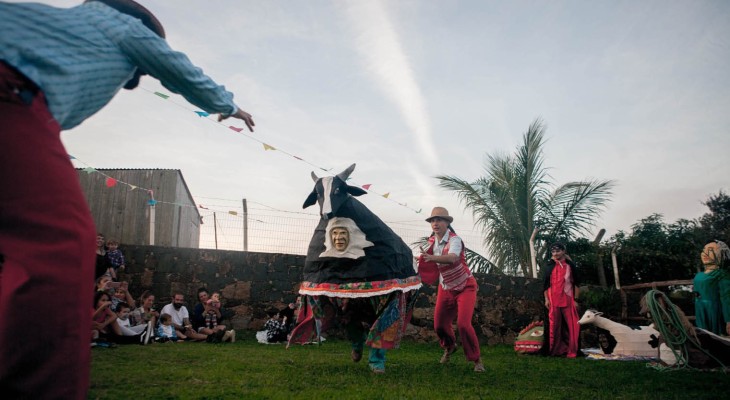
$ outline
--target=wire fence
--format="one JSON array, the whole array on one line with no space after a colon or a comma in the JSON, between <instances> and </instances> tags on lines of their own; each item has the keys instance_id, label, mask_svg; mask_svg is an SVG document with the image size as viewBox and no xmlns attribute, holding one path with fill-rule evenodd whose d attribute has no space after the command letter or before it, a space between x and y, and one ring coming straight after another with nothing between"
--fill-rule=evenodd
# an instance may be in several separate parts
<instances>
[{"instance_id":1,"label":"wire fence","mask_svg":"<svg viewBox=\"0 0 730 400\"><path fill-rule=\"evenodd\" d=\"M320 218L318 214L299 213L275 210L252 209L245 213L239 208L235 211L224 211L200 210L203 223L200 228L200 248L286 254L306 255L309 243ZM422 237L430 235L429 225L421 219L408 221L384 222L412 248ZM460 228L456 231L469 249L486 256L482 243L482 235L477 231Z\"/></svg>"}]
</instances>

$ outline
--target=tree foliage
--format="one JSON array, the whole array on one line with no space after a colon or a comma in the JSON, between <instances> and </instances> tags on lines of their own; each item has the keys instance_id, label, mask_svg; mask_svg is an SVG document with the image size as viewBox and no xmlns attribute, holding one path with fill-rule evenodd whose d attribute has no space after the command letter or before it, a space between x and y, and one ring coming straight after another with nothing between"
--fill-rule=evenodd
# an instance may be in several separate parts
<instances>
[{"instance_id":1,"label":"tree foliage","mask_svg":"<svg viewBox=\"0 0 730 400\"><path fill-rule=\"evenodd\" d=\"M710 212L705 214L699 218L699 222L701 229L707 240L721 240L730 244L730 197L722 190L716 195L710 195L707 201L702 203L708 207Z\"/></svg>"},{"instance_id":2,"label":"tree foliage","mask_svg":"<svg viewBox=\"0 0 730 400\"><path fill-rule=\"evenodd\" d=\"M531 257L529 241L534 229L539 233L536 239L537 259L545 258L547 244L557 239L571 240L582 234L587 234L594 221L600 216L612 194L613 181L595 180L570 182L556 187L551 181L543 162L544 128L540 120L535 120L523 136L523 142L513 155L487 154L483 176L472 182L453 176L437 176L440 186L456 193L467 209L471 210L477 225L485 232L484 243L497 267L505 273L529 276L531 271Z\"/></svg>"},{"instance_id":3,"label":"tree foliage","mask_svg":"<svg viewBox=\"0 0 730 400\"><path fill-rule=\"evenodd\" d=\"M632 231L628 234L620 232L612 237L607 246L607 255L611 249L616 248L617 259L621 284L625 285L633 283L683 279L691 279L697 271L699 264L699 252L703 245L702 241L698 236L699 230L696 221L681 219L672 224L665 223L661 214L652 214L631 226Z\"/></svg>"}]
</instances>

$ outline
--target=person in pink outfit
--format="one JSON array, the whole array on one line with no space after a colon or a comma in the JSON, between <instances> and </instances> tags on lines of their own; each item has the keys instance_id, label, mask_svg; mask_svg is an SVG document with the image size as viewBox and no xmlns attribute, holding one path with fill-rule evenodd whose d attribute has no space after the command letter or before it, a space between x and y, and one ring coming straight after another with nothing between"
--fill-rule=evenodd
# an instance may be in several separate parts
<instances>
[{"instance_id":1,"label":"person in pink outfit","mask_svg":"<svg viewBox=\"0 0 730 400\"><path fill-rule=\"evenodd\" d=\"M575 358L579 351L579 320L576 301L579 295L578 280L576 276L576 266L568 256L564 244L556 243L550 246L552 258L546 265L544 281L544 293L545 305L548 310L549 330L549 356L566 356L570 358Z\"/></svg>"},{"instance_id":2,"label":"person in pink outfit","mask_svg":"<svg viewBox=\"0 0 730 400\"><path fill-rule=\"evenodd\" d=\"M418 258L419 272L424 283L435 283L437 276L439 280L437 299L434 314L434 327L444 352L440 362L444 364L449 362L451 355L455 352L457 347L455 334L452 325L455 318L467 361L474 362L474 372L484 372L485 368L481 360L479 342L472 324L478 286L465 261L465 248L461 239L454 231L451 225L453 219L444 207L435 207L426 221L430 223L433 233L429 238L427 247Z\"/></svg>"}]
</instances>

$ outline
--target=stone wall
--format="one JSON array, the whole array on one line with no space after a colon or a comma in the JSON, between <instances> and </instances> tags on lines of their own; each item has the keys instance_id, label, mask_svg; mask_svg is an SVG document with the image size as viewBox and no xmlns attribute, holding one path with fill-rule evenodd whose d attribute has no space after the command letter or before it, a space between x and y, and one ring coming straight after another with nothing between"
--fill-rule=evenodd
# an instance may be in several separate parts
<instances>
[{"instance_id":1,"label":"stone wall","mask_svg":"<svg viewBox=\"0 0 730 400\"><path fill-rule=\"evenodd\" d=\"M283 308L287 304L296 300L298 287L305 256L231 251L175 248L152 246L122 245L121 249L125 255L127 269L119 275L122 280L129 281L131 294L136 298L146 289L155 294L157 310L169 303L175 292L184 293L189 310L197 302L196 293L198 288L205 287L210 291L221 291L224 307L235 312L235 316L225 323L238 330L260 331L267 318L265 311L271 307ZM518 332L533 320L542 318L544 311L541 282L533 279L495 275L477 275L479 291L474 318L474 324L482 344L512 344ZM411 324L408 328L406 336L419 341L436 341L433 329L433 311L436 295L436 287L425 285L419 293Z\"/></svg>"}]
</instances>

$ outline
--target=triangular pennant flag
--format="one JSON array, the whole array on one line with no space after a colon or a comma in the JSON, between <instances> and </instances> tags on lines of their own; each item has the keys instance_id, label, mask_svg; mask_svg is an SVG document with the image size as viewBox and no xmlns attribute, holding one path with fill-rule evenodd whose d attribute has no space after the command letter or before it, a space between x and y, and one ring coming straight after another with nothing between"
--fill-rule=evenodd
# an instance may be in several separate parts
<instances>
[{"instance_id":1,"label":"triangular pennant flag","mask_svg":"<svg viewBox=\"0 0 730 400\"><path fill-rule=\"evenodd\" d=\"M264 149L268 151L269 150L276 150L276 148L265 143L263 143Z\"/></svg>"},{"instance_id":2,"label":"triangular pennant flag","mask_svg":"<svg viewBox=\"0 0 730 400\"><path fill-rule=\"evenodd\" d=\"M170 96L159 92L154 92L154 94L164 99L168 99L169 97Z\"/></svg>"},{"instance_id":3,"label":"triangular pennant flag","mask_svg":"<svg viewBox=\"0 0 730 400\"><path fill-rule=\"evenodd\" d=\"M231 215L237 216L239 214L235 211L229 211L227 212Z\"/></svg>"},{"instance_id":4,"label":"triangular pennant flag","mask_svg":"<svg viewBox=\"0 0 730 400\"><path fill-rule=\"evenodd\" d=\"M420 214L422 210L423 209L418 209L420 210L417 211L415 212Z\"/></svg>"},{"instance_id":5,"label":"triangular pennant flag","mask_svg":"<svg viewBox=\"0 0 730 400\"><path fill-rule=\"evenodd\" d=\"M371 184L364 184L366 185L362 185L362 188L366 190L370 190L369 189L371 186Z\"/></svg>"},{"instance_id":6,"label":"triangular pennant flag","mask_svg":"<svg viewBox=\"0 0 730 400\"><path fill-rule=\"evenodd\" d=\"M88 174L89 174L96 171L97 170L92 167L88 167L83 170Z\"/></svg>"},{"instance_id":7,"label":"triangular pennant flag","mask_svg":"<svg viewBox=\"0 0 730 400\"><path fill-rule=\"evenodd\" d=\"M384 194L383 193L382 197L387 198L388 198L390 194L389 192Z\"/></svg>"},{"instance_id":8,"label":"triangular pennant flag","mask_svg":"<svg viewBox=\"0 0 730 400\"><path fill-rule=\"evenodd\" d=\"M200 117L208 117L210 114L208 112L202 111L195 111L196 114Z\"/></svg>"},{"instance_id":9,"label":"triangular pennant flag","mask_svg":"<svg viewBox=\"0 0 730 400\"><path fill-rule=\"evenodd\" d=\"M153 199L151 199L148 201L148 205L153 206L155 206L157 203L157 201Z\"/></svg>"},{"instance_id":10,"label":"triangular pennant flag","mask_svg":"<svg viewBox=\"0 0 730 400\"><path fill-rule=\"evenodd\" d=\"M208 208L201 205L199 205L199 208L204 209L206 209L207 211Z\"/></svg>"},{"instance_id":11,"label":"triangular pennant flag","mask_svg":"<svg viewBox=\"0 0 730 400\"><path fill-rule=\"evenodd\" d=\"M240 133L243 129L244 128L233 127L235 126L229 126L229 129L233 130Z\"/></svg>"},{"instance_id":12,"label":"triangular pennant flag","mask_svg":"<svg viewBox=\"0 0 730 400\"><path fill-rule=\"evenodd\" d=\"M294 158L298 160L303 161L303 159L297 156L293 156Z\"/></svg>"},{"instance_id":13,"label":"triangular pennant flag","mask_svg":"<svg viewBox=\"0 0 730 400\"><path fill-rule=\"evenodd\" d=\"M129 184L131 185L129 185L130 187L130 191L133 190L137 189L137 186Z\"/></svg>"},{"instance_id":14,"label":"triangular pennant flag","mask_svg":"<svg viewBox=\"0 0 730 400\"><path fill-rule=\"evenodd\" d=\"M117 180L113 178L109 177L106 180L106 186L110 188L115 186L117 184Z\"/></svg>"},{"instance_id":15,"label":"triangular pennant flag","mask_svg":"<svg viewBox=\"0 0 730 400\"><path fill-rule=\"evenodd\" d=\"M75 157L69 154L70 155L68 155L70 160L72 160L77 159Z\"/></svg>"}]
</instances>

